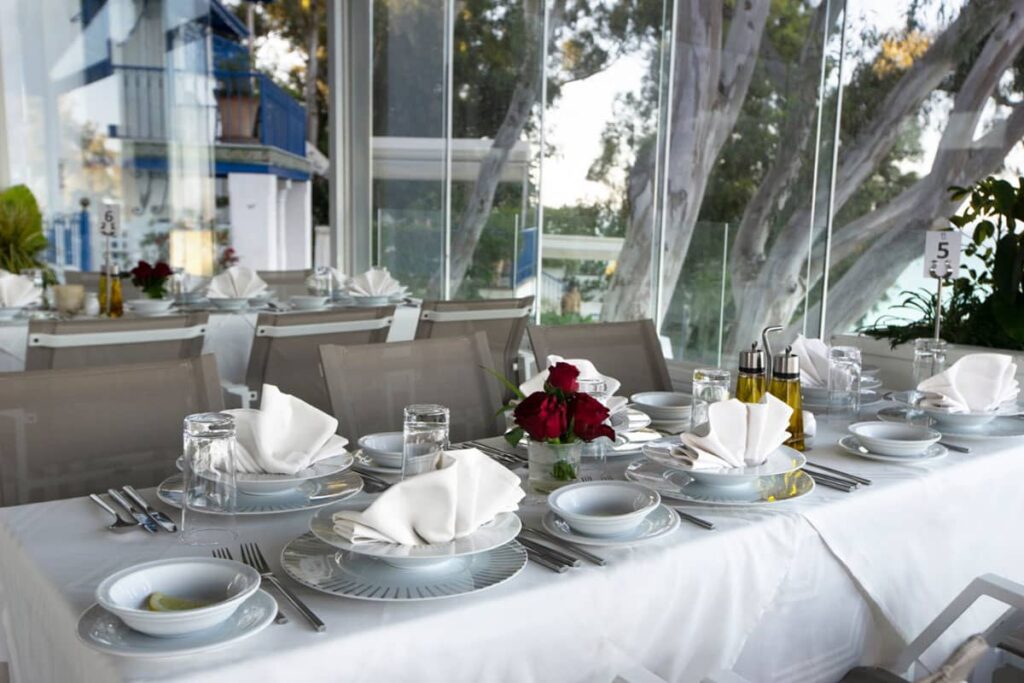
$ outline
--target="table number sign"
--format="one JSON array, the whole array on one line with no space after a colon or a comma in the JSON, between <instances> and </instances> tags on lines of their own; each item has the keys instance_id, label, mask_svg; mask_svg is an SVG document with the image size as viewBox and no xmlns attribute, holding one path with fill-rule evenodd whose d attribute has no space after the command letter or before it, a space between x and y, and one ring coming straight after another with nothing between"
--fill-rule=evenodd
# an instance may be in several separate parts
<instances>
[{"instance_id":1,"label":"table number sign","mask_svg":"<svg viewBox=\"0 0 1024 683\"><path fill-rule=\"evenodd\" d=\"M926 243L924 263L924 275L928 277L942 278L955 275L959 268L962 232L950 230L948 231L927 231L926 236Z\"/></svg>"}]
</instances>

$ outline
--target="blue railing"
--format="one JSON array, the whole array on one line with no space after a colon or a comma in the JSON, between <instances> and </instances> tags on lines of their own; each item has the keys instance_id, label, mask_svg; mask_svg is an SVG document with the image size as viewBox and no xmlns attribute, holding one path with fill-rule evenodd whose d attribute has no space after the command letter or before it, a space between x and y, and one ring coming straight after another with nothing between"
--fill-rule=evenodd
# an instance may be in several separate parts
<instances>
[{"instance_id":1,"label":"blue railing","mask_svg":"<svg viewBox=\"0 0 1024 683\"><path fill-rule=\"evenodd\" d=\"M174 110L181 113L186 107L199 115L191 120L194 125L206 120L214 130L214 137L217 141L272 146L299 156L305 157L306 116L304 107L261 72L216 70L212 80L205 75L188 72L175 72ZM165 69L157 67L125 66L114 66L114 71L121 79L126 104L123 122L110 127L111 137L156 140L168 140L166 115L168 86Z\"/></svg>"}]
</instances>

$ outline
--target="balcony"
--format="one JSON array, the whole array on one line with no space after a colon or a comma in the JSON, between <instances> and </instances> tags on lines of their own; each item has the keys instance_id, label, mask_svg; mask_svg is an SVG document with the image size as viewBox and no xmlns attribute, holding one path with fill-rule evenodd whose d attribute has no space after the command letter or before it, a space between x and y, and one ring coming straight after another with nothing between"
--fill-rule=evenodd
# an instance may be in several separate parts
<instances>
[{"instance_id":1,"label":"balcony","mask_svg":"<svg viewBox=\"0 0 1024 683\"><path fill-rule=\"evenodd\" d=\"M166 158L167 140L195 140L201 145L208 141L214 141L218 174L232 169L279 173L289 177L308 176L310 168L306 158L306 116L304 107L266 75L260 72L216 70L211 74L182 71L171 72L159 67L131 66L114 66L113 75L120 81L121 107L121 122L109 126L110 137L133 142L137 166L155 168ZM167 134L169 121L175 126L174 135Z\"/></svg>"}]
</instances>

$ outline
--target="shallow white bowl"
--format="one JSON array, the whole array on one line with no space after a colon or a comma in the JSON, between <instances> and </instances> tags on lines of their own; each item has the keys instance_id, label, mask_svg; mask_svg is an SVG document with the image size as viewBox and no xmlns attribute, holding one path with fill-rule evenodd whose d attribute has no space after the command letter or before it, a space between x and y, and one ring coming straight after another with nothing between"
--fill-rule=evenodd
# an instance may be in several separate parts
<instances>
[{"instance_id":1,"label":"shallow white bowl","mask_svg":"<svg viewBox=\"0 0 1024 683\"><path fill-rule=\"evenodd\" d=\"M848 429L866 449L875 454L895 456L914 456L922 454L932 445L939 441L941 434L935 430L920 426L902 423L877 421L870 421L851 424Z\"/></svg>"},{"instance_id":2,"label":"shallow white bowl","mask_svg":"<svg viewBox=\"0 0 1024 683\"><path fill-rule=\"evenodd\" d=\"M382 306L388 304L390 299L390 295L370 296L362 296L353 294L351 295L354 305L361 307L369 307Z\"/></svg>"},{"instance_id":3,"label":"shallow white bowl","mask_svg":"<svg viewBox=\"0 0 1024 683\"><path fill-rule=\"evenodd\" d=\"M212 306L221 310L234 311L238 311L245 310L249 304L249 298L210 298L209 300Z\"/></svg>"},{"instance_id":4,"label":"shallow white bowl","mask_svg":"<svg viewBox=\"0 0 1024 683\"><path fill-rule=\"evenodd\" d=\"M364 454L379 465L396 469L401 467L404 443L404 437L403 432L386 432L365 435L359 438L358 443Z\"/></svg>"},{"instance_id":5,"label":"shallow white bowl","mask_svg":"<svg viewBox=\"0 0 1024 683\"><path fill-rule=\"evenodd\" d=\"M984 426L1000 415L998 411L979 413L955 413L921 404L920 409L925 413L936 420L939 427L943 425L959 429L974 429Z\"/></svg>"},{"instance_id":6,"label":"shallow white bowl","mask_svg":"<svg viewBox=\"0 0 1024 683\"><path fill-rule=\"evenodd\" d=\"M245 600L259 589L261 578L255 570L239 562L209 558L177 558L139 564L114 573L102 581L96 590L96 599L101 606L119 617L132 629L155 637L171 637L180 636L216 626L227 620ZM152 592L160 592L177 597L211 601L210 606L189 610L159 612L147 610L146 601Z\"/></svg>"},{"instance_id":7,"label":"shallow white bowl","mask_svg":"<svg viewBox=\"0 0 1024 683\"><path fill-rule=\"evenodd\" d=\"M125 302L125 306L135 313L141 316L152 316L166 313L170 310L174 303L174 299L136 299Z\"/></svg>"},{"instance_id":8,"label":"shallow white bowl","mask_svg":"<svg viewBox=\"0 0 1024 683\"><path fill-rule=\"evenodd\" d=\"M617 481L595 481L574 484L557 489L548 496L548 507L578 533L600 537L609 537L627 534L639 526L647 516L660 505L660 494L635 482Z\"/></svg>"},{"instance_id":9,"label":"shallow white bowl","mask_svg":"<svg viewBox=\"0 0 1024 683\"><path fill-rule=\"evenodd\" d=\"M298 310L313 310L323 308L327 303L330 298L326 296L308 295L294 295L289 298L289 302L292 307Z\"/></svg>"},{"instance_id":10,"label":"shallow white bowl","mask_svg":"<svg viewBox=\"0 0 1024 683\"><path fill-rule=\"evenodd\" d=\"M692 406L692 400L690 396L676 392L644 392L631 395L630 401L640 410L655 420L664 421L680 421L685 420L689 417Z\"/></svg>"}]
</instances>

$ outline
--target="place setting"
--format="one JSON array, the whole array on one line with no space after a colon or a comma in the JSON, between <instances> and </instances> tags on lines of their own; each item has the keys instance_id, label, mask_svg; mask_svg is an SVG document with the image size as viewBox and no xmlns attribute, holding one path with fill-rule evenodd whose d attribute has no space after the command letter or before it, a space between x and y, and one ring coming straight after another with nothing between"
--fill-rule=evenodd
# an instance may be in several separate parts
<instances>
[{"instance_id":1,"label":"place setting","mask_svg":"<svg viewBox=\"0 0 1024 683\"><path fill-rule=\"evenodd\" d=\"M852 346L830 345L819 339L798 335L790 350L799 360L802 407L814 413L825 414L850 410L855 413L861 409L881 405L885 393L877 376L878 368L871 369L871 374L865 373L861 360L861 350Z\"/></svg>"},{"instance_id":2,"label":"place setting","mask_svg":"<svg viewBox=\"0 0 1024 683\"><path fill-rule=\"evenodd\" d=\"M915 390L891 393L886 396L896 404L880 409L877 414L878 419L889 422L916 422L935 429L944 435L979 439L1024 437L1024 405L1018 402L1019 388L1016 378L1017 366L1010 355L991 353L968 354L948 368L920 381Z\"/></svg>"},{"instance_id":3,"label":"place setting","mask_svg":"<svg viewBox=\"0 0 1024 683\"><path fill-rule=\"evenodd\" d=\"M204 435L209 418L186 420L186 431L195 426L200 445L191 468L187 467L188 450L177 462L182 474L173 475L159 484L155 492L161 501L175 508L181 508L185 479L191 481L191 490L212 494L194 496L189 504L208 515L263 515L308 510L350 498L363 490L363 480L352 468L356 459L345 449L349 441L336 433L338 420L271 385L263 385L260 409L230 409L218 414L225 427L213 432L225 442L205 444ZM231 506L225 506L217 492L230 487L232 493ZM226 466L230 459L234 468Z\"/></svg>"}]
</instances>

